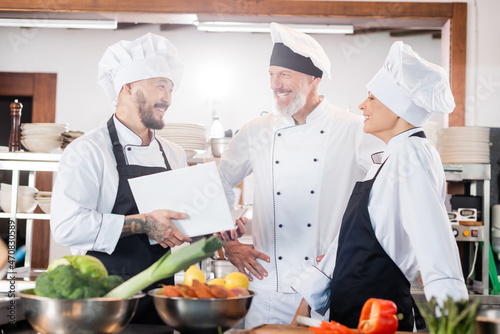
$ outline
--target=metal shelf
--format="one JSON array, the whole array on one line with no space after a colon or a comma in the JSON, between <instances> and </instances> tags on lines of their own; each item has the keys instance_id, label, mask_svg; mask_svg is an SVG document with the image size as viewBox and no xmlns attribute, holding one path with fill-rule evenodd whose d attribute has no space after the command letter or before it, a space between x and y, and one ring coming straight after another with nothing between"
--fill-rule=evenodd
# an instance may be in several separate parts
<instances>
[{"instance_id":1,"label":"metal shelf","mask_svg":"<svg viewBox=\"0 0 500 334\"><path fill-rule=\"evenodd\" d=\"M7 218L15 224L17 231L17 219L26 219L26 243L25 268L31 268L33 231L33 220L50 220L50 214L30 213L16 213L19 181L19 175L21 171L28 171L28 186L35 187L36 171L53 172L57 172L61 154L57 153L43 153L21 152L10 152L8 153L0 153L0 170L12 170L12 188L10 213L0 213L0 218Z\"/></svg>"},{"instance_id":2,"label":"metal shelf","mask_svg":"<svg viewBox=\"0 0 500 334\"><path fill-rule=\"evenodd\" d=\"M483 217L484 233L482 264L482 295L489 295L489 259L490 237L490 193L491 165L489 164L445 164L443 165L447 182L452 182L471 181L471 195L477 195L477 183L478 181L483 183L483 208L482 213Z\"/></svg>"},{"instance_id":3,"label":"metal shelf","mask_svg":"<svg viewBox=\"0 0 500 334\"><path fill-rule=\"evenodd\" d=\"M16 213L16 218L18 219L22 219L41 220L50 220L50 214L34 213ZM0 218L11 218L11 213L0 212Z\"/></svg>"}]
</instances>

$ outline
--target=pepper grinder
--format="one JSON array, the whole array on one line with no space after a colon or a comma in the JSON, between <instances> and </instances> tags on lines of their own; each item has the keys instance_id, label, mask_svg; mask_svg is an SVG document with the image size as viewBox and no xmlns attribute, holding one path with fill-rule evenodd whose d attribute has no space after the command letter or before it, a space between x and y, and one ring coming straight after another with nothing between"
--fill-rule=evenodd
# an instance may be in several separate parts
<instances>
[{"instance_id":1,"label":"pepper grinder","mask_svg":"<svg viewBox=\"0 0 500 334\"><path fill-rule=\"evenodd\" d=\"M19 103L16 98L13 103L10 104L11 114L11 130L9 140L9 152L21 151L20 138L20 123L23 104Z\"/></svg>"}]
</instances>

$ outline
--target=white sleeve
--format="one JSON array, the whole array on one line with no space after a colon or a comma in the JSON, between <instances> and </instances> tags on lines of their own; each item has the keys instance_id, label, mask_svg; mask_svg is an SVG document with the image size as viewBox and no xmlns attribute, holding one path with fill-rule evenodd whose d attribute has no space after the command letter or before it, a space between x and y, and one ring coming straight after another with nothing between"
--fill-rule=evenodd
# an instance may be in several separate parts
<instances>
[{"instance_id":1,"label":"white sleeve","mask_svg":"<svg viewBox=\"0 0 500 334\"><path fill-rule=\"evenodd\" d=\"M468 294L462 273L462 269L456 241L452 234L449 221L444 203L445 185L444 171L437 155L431 150L424 150L418 147L414 150L410 149L400 153L398 157L398 190L401 208L401 218L405 230L409 237L419 265L426 297L430 299L434 295L441 303L449 294L454 300L468 299Z\"/></svg>"},{"instance_id":2,"label":"white sleeve","mask_svg":"<svg viewBox=\"0 0 500 334\"><path fill-rule=\"evenodd\" d=\"M91 250L112 253L120 237L124 221L124 216L110 213L98 212L98 204L102 196L102 184L111 181L104 178L110 178L110 173L105 170L106 163L96 157L101 156L95 152L97 148L85 141L75 141L65 149L60 161L58 171L53 189L51 205L51 231L55 241L62 245L81 250ZM113 203L109 203L111 207L107 212L111 212Z\"/></svg>"},{"instance_id":3,"label":"white sleeve","mask_svg":"<svg viewBox=\"0 0 500 334\"><path fill-rule=\"evenodd\" d=\"M243 181L245 177L252 173L251 154L250 144L248 130L248 125L246 125L233 137L227 149L222 154L219 165L219 172L228 203L230 208L233 208L235 197L233 188L239 185Z\"/></svg>"},{"instance_id":4,"label":"white sleeve","mask_svg":"<svg viewBox=\"0 0 500 334\"><path fill-rule=\"evenodd\" d=\"M337 235L321 262L316 266L311 266L305 269L298 277L291 286L293 290L303 297L311 308L323 316L327 312L330 306L331 291L330 290L330 284L336 262L338 242L338 235Z\"/></svg>"}]
</instances>

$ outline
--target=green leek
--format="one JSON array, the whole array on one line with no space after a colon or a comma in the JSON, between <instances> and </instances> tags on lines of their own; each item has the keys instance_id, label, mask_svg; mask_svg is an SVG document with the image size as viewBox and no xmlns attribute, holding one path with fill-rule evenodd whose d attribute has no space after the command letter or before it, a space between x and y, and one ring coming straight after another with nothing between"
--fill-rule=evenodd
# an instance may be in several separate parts
<instances>
[{"instance_id":1,"label":"green leek","mask_svg":"<svg viewBox=\"0 0 500 334\"><path fill-rule=\"evenodd\" d=\"M143 271L129 279L112 290L103 297L126 299L158 281L172 276L176 273L187 268L193 264L197 263L206 258L212 256L214 252L222 247L224 243L214 236L212 236L206 239L202 239L171 254L170 250L156 262Z\"/></svg>"}]
</instances>

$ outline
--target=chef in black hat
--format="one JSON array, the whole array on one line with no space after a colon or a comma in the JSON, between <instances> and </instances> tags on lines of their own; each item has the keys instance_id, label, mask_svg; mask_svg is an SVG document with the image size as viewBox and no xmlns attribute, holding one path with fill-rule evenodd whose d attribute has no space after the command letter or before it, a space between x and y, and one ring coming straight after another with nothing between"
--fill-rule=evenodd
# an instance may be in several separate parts
<instances>
[{"instance_id":1,"label":"chef in black hat","mask_svg":"<svg viewBox=\"0 0 500 334\"><path fill-rule=\"evenodd\" d=\"M303 269L318 262L337 234L350 192L356 181L362 179L372 162L370 155L383 147L383 142L362 132L363 120L361 116L352 114L329 103L318 91L321 81L330 78L330 61L320 44L312 37L279 24L271 23L271 36L274 45L270 59L269 73L274 105L273 112L252 120L241 129L221 157L220 171L229 203L234 203L232 188L236 186L248 175L253 174L254 191L252 225L253 246L231 241L225 249L229 260L250 278L250 289L257 292L250 310L246 317L246 327L250 328L264 323L289 324L301 299L289 286Z\"/></svg>"}]
</instances>

